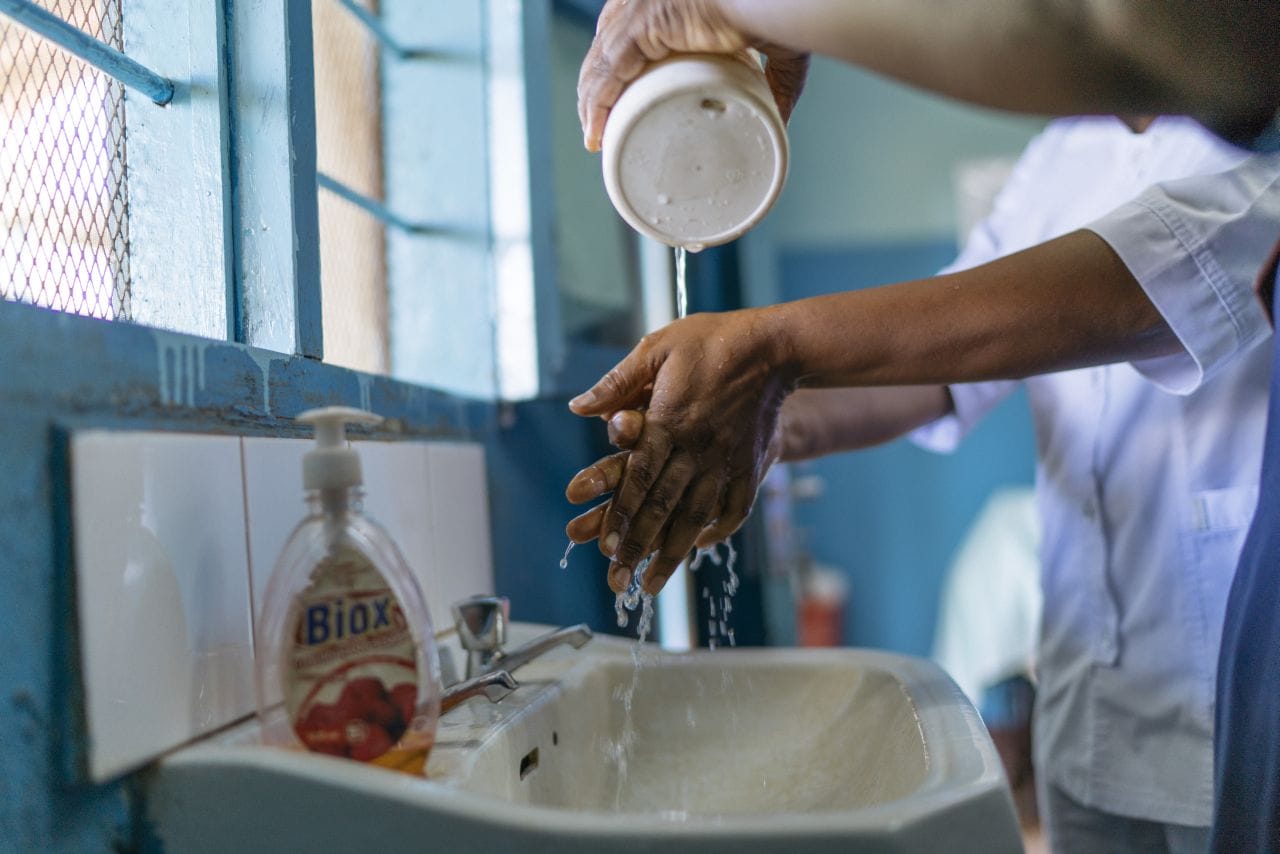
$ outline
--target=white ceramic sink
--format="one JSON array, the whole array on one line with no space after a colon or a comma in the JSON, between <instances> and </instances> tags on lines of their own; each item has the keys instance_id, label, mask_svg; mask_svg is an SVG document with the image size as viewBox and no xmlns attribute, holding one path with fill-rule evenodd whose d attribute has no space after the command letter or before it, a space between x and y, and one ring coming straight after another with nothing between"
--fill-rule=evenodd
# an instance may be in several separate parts
<instances>
[{"instance_id":1,"label":"white ceramic sink","mask_svg":"<svg viewBox=\"0 0 1280 854\"><path fill-rule=\"evenodd\" d=\"M522 687L496 706L473 700L443 717L427 781L335 759L235 743L251 736L252 726L239 735L180 751L159 764L149 785L148 811L157 835L171 850L399 851L403 850L593 852L692 852L1021 851L1016 819L997 755L975 711L946 675L923 660L859 650L736 650L673 655L645 651L637 674L628 644L599 637L581 651L560 650L518 672Z\"/></svg>"}]
</instances>

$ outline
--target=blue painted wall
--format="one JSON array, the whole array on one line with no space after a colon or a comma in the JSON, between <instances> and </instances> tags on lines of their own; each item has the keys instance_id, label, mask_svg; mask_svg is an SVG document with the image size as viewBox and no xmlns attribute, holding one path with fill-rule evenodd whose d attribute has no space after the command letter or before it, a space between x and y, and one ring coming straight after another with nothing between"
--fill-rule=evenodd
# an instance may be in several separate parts
<instances>
[{"instance_id":1,"label":"blue painted wall","mask_svg":"<svg viewBox=\"0 0 1280 854\"><path fill-rule=\"evenodd\" d=\"M927 656L931 649L941 582L954 552L988 495L1000 485L1032 483L1034 475L1034 435L1024 395L1020 393L993 412L953 455L925 452L904 439L876 448L801 464L796 473L821 475L827 488L818 500L796 504L796 524L807 530L813 558L846 571L851 586L845 625L845 642ZM785 300L929 276L954 258L956 246L947 239L858 246L791 248L780 253L778 275Z\"/></svg>"},{"instance_id":2,"label":"blue painted wall","mask_svg":"<svg viewBox=\"0 0 1280 854\"><path fill-rule=\"evenodd\" d=\"M510 598L512 619L561 625L586 622L596 631L615 632L614 599L606 584L607 561L593 544L573 549L566 570L558 566L568 542L563 529L569 520L587 508L570 504L564 497L563 488L577 471L614 449L608 447L603 422L574 416L567 408L568 396L500 407L486 438L496 591Z\"/></svg>"},{"instance_id":3,"label":"blue painted wall","mask_svg":"<svg viewBox=\"0 0 1280 854\"><path fill-rule=\"evenodd\" d=\"M79 427L111 427L285 436L297 430L291 417L306 408L326 404L361 405L363 384L371 407L389 418L383 436L480 438L492 423L492 408L383 378L365 377L317 362L128 325L76 317L0 300L0 408L0 448L0 652L0 851L134 851L145 837L135 775L116 783L97 785L86 783L82 710L75 614L65 436ZM190 372L201 359L203 382L187 384L168 360L184 349ZM175 403L186 387L193 399Z\"/></svg>"}]
</instances>

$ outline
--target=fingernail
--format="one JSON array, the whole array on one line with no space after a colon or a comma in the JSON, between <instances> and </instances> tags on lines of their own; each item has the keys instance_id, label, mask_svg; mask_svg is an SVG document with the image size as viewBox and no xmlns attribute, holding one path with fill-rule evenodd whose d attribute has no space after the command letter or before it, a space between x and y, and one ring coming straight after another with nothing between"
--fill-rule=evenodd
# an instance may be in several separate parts
<instances>
[{"instance_id":1,"label":"fingernail","mask_svg":"<svg viewBox=\"0 0 1280 854\"><path fill-rule=\"evenodd\" d=\"M569 405L571 409L576 409L589 406L594 403L596 399L595 391L589 390L581 394L570 401Z\"/></svg>"},{"instance_id":2,"label":"fingernail","mask_svg":"<svg viewBox=\"0 0 1280 854\"><path fill-rule=\"evenodd\" d=\"M611 556L615 553L619 543L619 534L616 532L611 532L606 537L603 543L606 553Z\"/></svg>"},{"instance_id":3,"label":"fingernail","mask_svg":"<svg viewBox=\"0 0 1280 854\"><path fill-rule=\"evenodd\" d=\"M609 577L610 584L614 589L625 590L630 581L631 575L631 569L620 565L617 565L610 570Z\"/></svg>"},{"instance_id":4,"label":"fingernail","mask_svg":"<svg viewBox=\"0 0 1280 854\"><path fill-rule=\"evenodd\" d=\"M657 575L653 575L644 581L644 589L648 594L656 596L660 593L665 580Z\"/></svg>"}]
</instances>

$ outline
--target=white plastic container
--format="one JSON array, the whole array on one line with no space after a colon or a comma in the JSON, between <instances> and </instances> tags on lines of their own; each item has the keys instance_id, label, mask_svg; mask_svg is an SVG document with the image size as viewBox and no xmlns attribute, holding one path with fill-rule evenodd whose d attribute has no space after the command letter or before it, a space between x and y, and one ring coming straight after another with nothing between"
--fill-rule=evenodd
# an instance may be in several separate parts
<instances>
[{"instance_id":1,"label":"white plastic container","mask_svg":"<svg viewBox=\"0 0 1280 854\"><path fill-rule=\"evenodd\" d=\"M434 740L440 701L437 658L429 610L415 577L385 530L361 511L361 460L345 439L345 423L378 423L381 417L356 409L333 407L303 412L297 419L315 425L317 446L304 457L303 478L310 512L292 533L278 560L266 591L258 623L256 656L259 717L264 741L367 762L411 773L421 773Z\"/></svg>"},{"instance_id":2,"label":"white plastic container","mask_svg":"<svg viewBox=\"0 0 1280 854\"><path fill-rule=\"evenodd\" d=\"M780 193L787 173L788 147L785 127L758 62L747 56L680 55L654 64L628 86L610 112L602 140L604 184L620 216L638 231L668 245L697 250L736 239L763 218Z\"/></svg>"}]
</instances>

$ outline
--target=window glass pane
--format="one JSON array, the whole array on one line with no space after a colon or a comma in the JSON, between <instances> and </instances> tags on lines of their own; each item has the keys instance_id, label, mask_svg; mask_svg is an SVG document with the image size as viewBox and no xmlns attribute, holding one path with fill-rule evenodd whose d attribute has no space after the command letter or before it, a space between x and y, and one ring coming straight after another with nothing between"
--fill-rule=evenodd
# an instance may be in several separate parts
<instances>
[{"instance_id":1,"label":"window glass pane","mask_svg":"<svg viewBox=\"0 0 1280 854\"><path fill-rule=\"evenodd\" d=\"M0 138L0 297L104 319L130 319L130 292L124 100L122 85L0 14L0 121L5 129ZM122 44L120 0L45 0L41 5L84 31L120 49Z\"/></svg>"},{"instance_id":2,"label":"window glass pane","mask_svg":"<svg viewBox=\"0 0 1280 854\"><path fill-rule=\"evenodd\" d=\"M629 348L641 334L640 285L637 236L614 211L603 186L599 157L584 151L576 108L576 86L580 63L591 42L592 30L566 15L555 14L552 21L552 81L557 253L562 323L567 338L588 343Z\"/></svg>"},{"instance_id":3,"label":"window glass pane","mask_svg":"<svg viewBox=\"0 0 1280 854\"><path fill-rule=\"evenodd\" d=\"M336 0L319 0L313 4L318 171L364 197L380 203L383 199L379 46L373 34ZM388 314L384 226L359 206L322 187L319 193L319 212L324 348L326 361L364 371L386 373L389 368ZM357 0L372 13L378 10L373 0Z\"/></svg>"}]
</instances>

